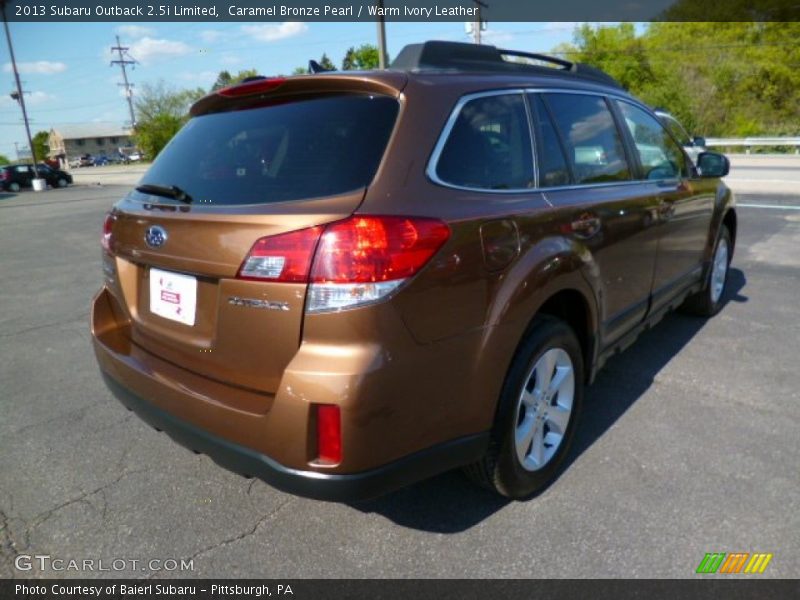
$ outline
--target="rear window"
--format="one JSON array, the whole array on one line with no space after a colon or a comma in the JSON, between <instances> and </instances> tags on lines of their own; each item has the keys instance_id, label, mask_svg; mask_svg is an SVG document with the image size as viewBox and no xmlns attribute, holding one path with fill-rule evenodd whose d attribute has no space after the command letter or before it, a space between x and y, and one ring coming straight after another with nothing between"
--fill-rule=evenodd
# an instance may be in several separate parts
<instances>
[{"instance_id":1,"label":"rear window","mask_svg":"<svg viewBox=\"0 0 800 600\"><path fill-rule=\"evenodd\" d=\"M270 203L341 194L367 186L373 177L382 157L398 113L398 101L392 98L376 96L342 95L308 99L262 107L204 115L191 119L164 149L142 179L141 184L177 186L193 198L195 203L225 205Z\"/></svg>"}]
</instances>

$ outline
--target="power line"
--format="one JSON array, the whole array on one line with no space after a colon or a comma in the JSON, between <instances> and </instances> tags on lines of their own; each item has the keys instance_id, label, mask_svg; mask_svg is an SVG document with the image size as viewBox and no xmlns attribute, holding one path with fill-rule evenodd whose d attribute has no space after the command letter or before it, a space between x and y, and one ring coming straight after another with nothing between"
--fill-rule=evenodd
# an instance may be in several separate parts
<instances>
[{"instance_id":1,"label":"power line","mask_svg":"<svg viewBox=\"0 0 800 600\"><path fill-rule=\"evenodd\" d=\"M125 87L125 94L129 109L131 124L131 128L135 128L135 117L132 98L133 93L132 90L133 84L130 84L127 77L126 66L136 64L136 61L131 58L127 53L130 47L122 47L120 41L118 34L116 37L117 46L111 48L111 52L118 51L119 60L111 60L111 66L118 65L121 67L124 83L119 85ZM126 60L125 56L129 57Z\"/></svg>"}]
</instances>

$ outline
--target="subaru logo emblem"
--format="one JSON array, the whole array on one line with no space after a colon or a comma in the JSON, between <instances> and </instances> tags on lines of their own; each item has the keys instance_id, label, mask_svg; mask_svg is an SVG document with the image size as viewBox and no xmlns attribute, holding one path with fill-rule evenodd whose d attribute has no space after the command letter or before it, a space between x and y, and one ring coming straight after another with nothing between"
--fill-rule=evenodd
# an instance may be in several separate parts
<instances>
[{"instance_id":1,"label":"subaru logo emblem","mask_svg":"<svg viewBox=\"0 0 800 600\"><path fill-rule=\"evenodd\" d=\"M147 245L152 248L158 248L164 245L168 237L166 230L163 227L156 225L147 228L144 238Z\"/></svg>"}]
</instances>

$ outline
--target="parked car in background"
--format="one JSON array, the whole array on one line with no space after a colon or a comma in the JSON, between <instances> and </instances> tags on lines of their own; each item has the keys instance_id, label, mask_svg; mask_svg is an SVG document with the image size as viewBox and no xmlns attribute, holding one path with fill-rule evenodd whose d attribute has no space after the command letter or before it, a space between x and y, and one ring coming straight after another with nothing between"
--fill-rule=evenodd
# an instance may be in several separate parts
<instances>
[{"instance_id":1,"label":"parked car in background","mask_svg":"<svg viewBox=\"0 0 800 600\"><path fill-rule=\"evenodd\" d=\"M0 185L5 191L17 192L22 188L32 187L32 182L34 178L33 164L21 164L19 165L7 165L0 168ZM46 180L47 184L53 187L65 187L72 183L73 179L70 174L58 169L54 169L43 163L37 165L40 177Z\"/></svg>"},{"instance_id":2,"label":"parked car in background","mask_svg":"<svg viewBox=\"0 0 800 600\"><path fill-rule=\"evenodd\" d=\"M102 156L95 157L94 160L93 166L103 166L107 165L112 164L112 162L110 158L104 155L100 155Z\"/></svg>"},{"instance_id":3,"label":"parked car in background","mask_svg":"<svg viewBox=\"0 0 800 600\"><path fill-rule=\"evenodd\" d=\"M681 145L692 160L695 165L697 164L697 159L700 154L707 151L705 138L700 136L690 137L686 130L678 120L672 115L666 111L659 109L655 109L655 114L666 128Z\"/></svg>"},{"instance_id":4,"label":"parked car in background","mask_svg":"<svg viewBox=\"0 0 800 600\"><path fill-rule=\"evenodd\" d=\"M559 474L578 426L584 390L604 363L678 306L706 318L720 311L738 227L733 195L721 180L730 166L720 153L700 153L698 170L652 111L602 71L563 60L473 44L430 42L404 47L389 70L252 80L208 95L191 106L191 120L162 151L136 187L115 203L102 225L103 282L90 310L93 345L101 372L117 398L151 424L236 472L259 477L285 491L334 501L367 498L462 465L474 481L507 497L526 498L544 489ZM507 56L537 61L533 65L507 60Z\"/></svg>"},{"instance_id":5,"label":"parked car in background","mask_svg":"<svg viewBox=\"0 0 800 600\"><path fill-rule=\"evenodd\" d=\"M94 157L90 154L85 154L78 157L70 160L68 165L72 168L92 166L96 163Z\"/></svg>"}]
</instances>

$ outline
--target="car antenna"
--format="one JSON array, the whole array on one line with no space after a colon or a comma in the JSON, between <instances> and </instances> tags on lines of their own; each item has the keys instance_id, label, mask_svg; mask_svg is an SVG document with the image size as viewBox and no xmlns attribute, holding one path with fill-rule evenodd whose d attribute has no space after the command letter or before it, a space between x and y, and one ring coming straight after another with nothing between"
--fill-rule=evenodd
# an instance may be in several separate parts
<instances>
[{"instance_id":1,"label":"car antenna","mask_svg":"<svg viewBox=\"0 0 800 600\"><path fill-rule=\"evenodd\" d=\"M316 61L312 59L308 63L308 69L309 73L313 74L325 72L331 72L336 69L327 69L323 67Z\"/></svg>"}]
</instances>

